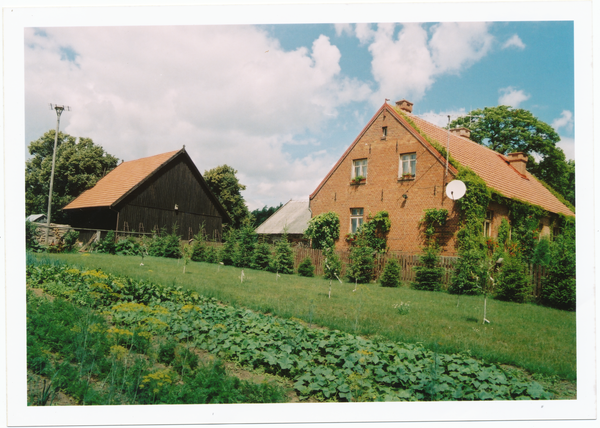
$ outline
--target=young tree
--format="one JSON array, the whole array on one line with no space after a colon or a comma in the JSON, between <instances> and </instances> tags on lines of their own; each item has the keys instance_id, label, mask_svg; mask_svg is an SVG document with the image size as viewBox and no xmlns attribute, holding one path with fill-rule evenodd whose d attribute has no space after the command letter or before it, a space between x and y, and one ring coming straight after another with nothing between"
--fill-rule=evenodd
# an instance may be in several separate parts
<instances>
[{"instance_id":1,"label":"young tree","mask_svg":"<svg viewBox=\"0 0 600 428\"><path fill-rule=\"evenodd\" d=\"M440 251L439 247L435 245L430 245L425 248L422 256L420 256L420 260L423 265L414 267L416 273L413 287L418 290L437 291L441 290L442 284L442 279L444 272L444 268L439 266L440 259L439 255Z\"/></svg>"},{"instance_id":2,"label":"young tree","mask_svg":"<svg viewBox=\"0 0 600 428\"><path fill-rule=\"evenodd\" d=\"M366 240L361 235L353 245L350 250L349 259L349 263L347 271L347 277L350 282L357 282L363 284L367 283L372 279L374 266L374 252L373 248L369 246Z\"/></svg>"},{"instance_id":3,"label":"young tree","mask_svg":"<svg viewBox=\"0 0 600 428\"><path fill-rule=\"evenodd\" d=\"M235 255L237 250L238 240L238 232L234 229L230 229L225 236L225 242L220 252L220 257L221 262L225 265L233 265L235 262Z\"/></svg>"},{"instance_id":4,"label":"young tree","mask_svg":"<svg viewBox=\"0 0 600 428\"><path fill-rule=\"evenodd\" d=\"M386 262L383 273L380 279L380 284L384 287L399 287L400 283L400 279L401 269L400 265L395 258L391 258Z\"/></svg>"},{"instance_id":5,"label":"young tree","mask_svg":"<svg viewBox=\"0 0 600 428\"><path fill-rule=\"evenodd\" d=\"M300 264L298 268L298 273L300 276L309 277L314 277L314 268L315 268L311 261L310 257L307 256Z\"/></svg>"},{"instance_id":6,"label":"young tree","mask_svg":"<svg viewBox=\"0 0 600 428\"><path fill-rule=\"evenodd\" d=\"M312 218L309 222L304 235L306 238L311 240L312 248L319 249L333 249L335 242L339 237L340 229L339 216L334 212L330 211L330 212L320 214Z\"/></svg>"},{"instance_id":7,"label":"young tree","mask_svg":"<svg viewBox=\"0 0 600 428\"><path fill-rule=\"evenodd\" d=\"M268 270L272 262L272 258L271 245L266 242L260 242L256 247L254 251L252 265L251 267L254 269L263 270Z\"/></svg>"},{"instance_id":8,"label":"young tree","mask_svg":"<svg viewBox=\"0 0 600 428\"><path fill-rule=\"evenodd\" d=\"M526 272L526 265L521 254L517 253L506 253L503 258L503 262L499 272L496 278L496 284L495 297L499 300L521 303L528 301L531 296L531 286L528 280L528 276Z\"/></svg>"},{"instance_id":9,"label":"young tree","mask_svg":"<svg viewBox=\"0 0 600 428\"><path fill-rule=\"evenodd\" d=\"M274 272L285 274L294 274L294 256L293 251L288 241L286 232L284 233L281 239L277 241L275 249L275 253L272 259L270 270Z\"/></svg>"},{"instance_id":10,"label":"young tree","mask_svg":"<svg viewBox=\"0 0 600 428\"><path fill-rule=\"evenodd\" d=\"M246 186L240 183L236 176L238 171L227 165L222 165L210 170L205 171L203 176L209 187L223 206L229 215L232 221L231 227L238 229L245 224L250 224L252 219L243 197L240 192L246 189Z\"/></svg>"},{"instance_id":11,"label":"young tree","mask_svg":"<svg viewBox=\"0 0 600 428\"><path fill-rule=\"evenodd\" d=\"M66 222L66 215L62 212L62 208L86 190L91 188L105 175L117 166L118 162L117 158L105 152L101 146L95 145L90 138L80 138L77 144L75 137L59 132L57 143L57 148L54 177L51 218L53 222ZM37 140L31 142L28 149L32 157L26 161L25 172L26 211L27 215L47 212L49 189L55 134L55 130L50 130Z\"/></svg>"},{"instance_id":12,"label":"young tree","mask_svg":"<svg viewBox=\"0 0 600 428\"><path fill-rule=\"evenodd\" d=\"M574 162L567 162L563 151L556 145L560 140L559 136L551 126L539 120L529 111L522 109L515 109L508 106L501 105L496 107L488 107L471 111L468 116L458 118L450 123L450 127L463 126L471 130L470 138L474 141L505 155L512 152L523 152L529 156L527 170L546 183L568 200L571 204L575 204L574 193ZM536 161L535 155L541 158L540 162Z\"/></svg>"},{"instance_id":13,"label":"young tree","mask_svg":"<svg viewBox=\"0 0 600 428\"><path fill-rule=\"evenodd\" d=\"M557 236L552 243L551 248L551 258L547 273L542 285L541 302L545 305L556 308L575 311L576 307L576 249L573 225L571 228L567 228L562 234Z\"/></svg>"},{"instance_id":14,"label":"young tree","mask_svg":"<svg viewBox=\"0 0 600 428\"><path fill-rule=\"evenodd\" d=\"M238 233L238 244L235 252L234 261L235 266L240 267L250 267L252 263L257 241L257 235L252 226L247 225L241 227Z\"/></svg>"}]
</instances>

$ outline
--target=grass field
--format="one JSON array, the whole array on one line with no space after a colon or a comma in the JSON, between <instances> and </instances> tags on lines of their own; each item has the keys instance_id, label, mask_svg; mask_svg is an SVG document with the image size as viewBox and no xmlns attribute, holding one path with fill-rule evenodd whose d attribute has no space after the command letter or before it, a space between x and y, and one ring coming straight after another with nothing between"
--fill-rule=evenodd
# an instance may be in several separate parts
<instances>
[{"instance_id":1,"label":"grass field","mask_svg":"<svg viewBox=\"0 0 600 428\"><path fill-rule=\"evenodd\" d=\"M101 269L106 272L149 280L166 285L178 285L231 304L287 318L295 317L312 324L366 336L379 335L394 341L422 344L443 353L465 352L489 362L519 366L530 372L572 381L576 379L576 338L575 313L557 310L530 304L516 304L487 299L487 318L491 324L482 324L484 299L480 296L462 296L457 307L457 297L446 293L419 291L405 287L387 289L375 284L362 285L334 282L329 299L329 281L319 278L306 278L295 275L282 275L278 277L273 273L244 269L243 283L240 268L212 264L189 262L184 275L182 262L174 259L146 257L142 267L140 257L97 254L61 254L49 256L78 266ZM408 307L408 312L400 315L399 304Z\"/></svg>"}]
</instances>

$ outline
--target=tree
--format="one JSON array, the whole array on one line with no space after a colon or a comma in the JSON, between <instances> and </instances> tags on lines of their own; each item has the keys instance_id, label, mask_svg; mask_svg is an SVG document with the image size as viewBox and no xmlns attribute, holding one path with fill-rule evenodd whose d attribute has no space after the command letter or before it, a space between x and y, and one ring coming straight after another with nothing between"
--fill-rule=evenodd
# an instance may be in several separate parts
<instances>
[{"instance_id":1,"label":"tree","mask_svg":"<svg viewBox=\"0 0 600 428\"><path fill-rule=\"evenodd\" d=\"M254 209L251 213L254 219L254 223L255 227L259 226L263 223L273 214L280 208L284 205L281 202L278 206L270 207L265 206L261 209Z\"/></svg>"},{"instance_id":2,"label":"tree","mask_svg":"<svg viewBox=\"0 0 600 428\"><path fill-rule=\"evenodd\" d=\"M59 132L57 143L57 148L53 188L51 220L58 223L66 221L66 216L61 209L86 190L91 188L105 175L117 166L118 159L104 151L102 147L94 144L90 138L80 138L77 144L75 137ZM37 140L31 142L28 149L32 157L26 161L25 183L26 187L26 214L46 213L48 208L48 199L55 134L55 130L50 130Z\"/></svg>"},{"instance_id":3,"label":"tree","mask_svg":"<svg viewBox=\"0 0 600 428\"><path fill-rule=\"evenodd\" d=\"M564 197L569 203L574 204L574 161L567 162L563 151L555 145L560 141L560 137L551 126L539 120L529 111L522 109L514 109L508 106L501 105L496 107L488 107L471 111L467 116L456 119L450 123L450 127L462 126L471 129L470 138L477 143L485 146L504 155L515 152L522 152L529 156L527 170L547 184Z\"/></svg>"},{"instance_id":4,"label":"tree","mask_svg":"<svg viewBox=\"0 0 600 428\"><path fill-rule=\"evenodd\" d=\"M241 191L246 189L246 186L240 183L236 176L237 170L227 165L222 165L204 172L203 176L209 187L230 216L232 222L230 226L238 230L243 224L250 224L252 218L243 198Z\"/></svg>"},{"instance_id":5,"label":"tree","mask_svg":"<svg viewBox=\"0 0 600 428\"><path fill-rule=\"evenodd\" d=\"M292 249L288 241L287 234L284 232L281 239L276 243L275 248L275 253L272 258L272 262L270 268L271 271L274 272L286 274L294 274L294 254Z\"/></svg>"},{"instance_id":6,"label":"tree","mask_svg":"<svg viewBox=\"0 0 600 428\"><path fill-rule=\"evenodd\" d=\"M309 222L304 235L306 238L311 240L312 248L319 249L325 249L329 248L333 249L335 245L335 240L339 239L340 227L339 217L336 212L331 211L314 216Z\"/></svg>"},{"instance_id":7,"label":"tree","mask_svg":"<svg viewBox=\"0 0 600 428\"><path fill-rule=\"evenodd\" d=\"M352 246L350 250L348 267L347 272L347 277L350 282L357 282L363 284L369 283L373 276L374 262L374 252L373 248L369 246L365 238L361 236L357 240Z\"/></svg>"},{"instance_id":8,"label":"tree","mask_svg":"<svg viewBox=\"0 0 600 428\"><path fill-rule=\"evenodd\" d=\"M386 262L383 273L380 279L381 286L386 287L399 287L400 283L401 266L395 258L391 258Z\"/></svg>"}]
</instances>

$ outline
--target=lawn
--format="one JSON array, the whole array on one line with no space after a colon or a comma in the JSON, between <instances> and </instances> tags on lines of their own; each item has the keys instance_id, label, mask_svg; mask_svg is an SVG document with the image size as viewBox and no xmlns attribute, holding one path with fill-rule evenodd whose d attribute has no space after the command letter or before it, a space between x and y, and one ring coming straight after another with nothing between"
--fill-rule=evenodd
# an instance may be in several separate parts
<instances>
[{"instance_id":1,"label":"lawn","mask_svg":"<svg viewBox=\"0 0 600 428\"><path fill-rule=\"evenodd\" d=\"M140 257L87 254L48 255L75 265L101 269L106 272L149 280L166 285L177 285L227 303L286 318L298 318L308 323L366 336L378 335L396 342L419 343L440 353L468 353L487 362L514 365L533 373L558 377L572 381L576 379L576 336L575 313L557 310L530 304L516 304L487 299L487 317L489 324L482 324L484 299L480 296L461 296L459 302L455 296L440 292L416 291L406 286L395 289L387 289L375 284L362 285L334 282L329 296L330 282L321 278L306 278L295 275L279 275L244 268L243 282L240 268L212 264L189 262L184 273L182 261L171 259L146 257L142 266ZM409 311L401 315L399 308L400 304Z\"/></svg>"}]
</instances>

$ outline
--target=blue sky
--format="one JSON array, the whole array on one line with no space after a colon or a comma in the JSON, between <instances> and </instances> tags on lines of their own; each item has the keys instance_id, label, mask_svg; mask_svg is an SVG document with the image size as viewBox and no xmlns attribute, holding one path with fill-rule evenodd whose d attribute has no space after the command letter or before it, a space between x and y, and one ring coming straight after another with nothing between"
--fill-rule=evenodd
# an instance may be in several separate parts
<instances>
[{"instance_id":1,"label":"blue sky","mask_svg":"<svg viewBox=\"0 0 600 428\"><path fill-rule=\"evenodd\" d=\"M309 196L387 97L393 102L405 98L414 103L414 112L443 127L449 114L454 118L472 109L505 104L528 110L558 131L567 158L574 158L574 26L572 21L530 22L475 22L352 24L295 24L116 27L41 27L25 28L25 145L55 126L55 115L46 107L49 100L73 108L61 118L61 130L74 136L89 137L119 159L130 160L185 147L201 172L225 163L234 167L246 189L243 194L251 210Z\"/></svg>"}]
</instances>

